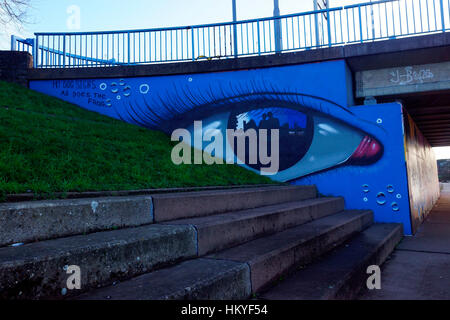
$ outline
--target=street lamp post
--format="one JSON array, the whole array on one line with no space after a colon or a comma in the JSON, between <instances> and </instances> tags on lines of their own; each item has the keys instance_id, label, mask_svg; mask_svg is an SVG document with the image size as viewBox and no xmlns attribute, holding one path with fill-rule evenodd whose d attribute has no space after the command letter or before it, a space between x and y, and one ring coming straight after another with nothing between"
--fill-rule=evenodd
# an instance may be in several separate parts
<instances>
[{"instance_id":1,"label":"street lamp post","mask_svg":"<svg viewBox=\"0 0 450 320\"><path fill-rule=\"evenodd\" d=\"M373 3L372 5L373 0L370 0L371 6L371 18L372 22L371 20L372 26L372 39L375 40L375 27L374 23L375 21L374 14L374 10Z\"/></svg>"},{"instance_id":2,"label":"street lamp post","mask_svg":"<svg viewBox=\"0 0 450 320\"><path fill-rule=\"evenodd\" d=\"M313 0L314 6L314 11L329 9L329 0L322 0L322 5L320 5L319 0ZM318 48L321 44L319 29L319 15L317 12L315 15L315 32L316 38L315 36L316 41L316 45ZM330 26L329 23L329 11L327 11L326 15L324 14L327 21L328 27ZM330 37L330 33L328 36Z\"/></svg>"},{"instance_id":3,"label":"street lamp post","mask_svg":"<svg viewBox=\"0 0 450 320\"><path fill-rule=\"evenodd\" d=\"M316 45L318 48L320 44L319 35L319 29L318 14L315 14L315 33ZM314 11L317 11L318 9L318 0L313 0L314 4Z\"/></svg>"},{"instance_id":4,"label":"street lamp post","mask_svg":"<svg viewBox=\"0 0 450 320\"><path fill-rule=\"evenodd\" d=\"M275 43L275 50L277 53L283 51L282 42L281 21L275 18L280 17L279 0L274 0L274 27L275 37L274 35ZM234 56L236 57L238 56L237 39L237 9L236 0L232 0L232 4L233 20L234 23L233 28Z\"/></svg>"},{"instance_id":5,"label":"street lamp post","mask_svg":"<svg viewBox=\"0 0 450 320\"><path fill-rule=\"evenodd\" d=\"M237 42L238 44L237 37L237 23L236 25L237 19L237 9L236 0L232 0L233 21L234 22L233 29L233 39L234 53L234 57L236 58L238 57L238 53Z\"/></svg>"}]
</instances>

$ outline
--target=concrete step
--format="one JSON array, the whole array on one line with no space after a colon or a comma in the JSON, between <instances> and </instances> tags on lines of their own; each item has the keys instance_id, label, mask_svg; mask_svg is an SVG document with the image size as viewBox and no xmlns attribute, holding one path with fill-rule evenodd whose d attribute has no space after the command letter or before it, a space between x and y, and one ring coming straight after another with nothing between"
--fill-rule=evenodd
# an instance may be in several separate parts
<instances>
[{"instance_id":1,"label":"concrete step","mask_svg":"<svg viewBox=\"0 0 450 320\"><path fill-rule=\"evenodd\" d=\"M317 197L317 190L315 186L272 186L267 187L211 191L193 192L153 195L153 200L154 216L155 222L163 222L181 219L212 215L261 207L284 203L305 200Z\"/></svg>"},{"instance_id":2,"label":"concrete step","mask_svg":"<svg viewBox=\"0 0 450 320\"><path fill-rule=\"evenodd\" d=\"M0 248L0 299L20 299L61 298L69 276L66 271L68 266L80 266L82 291L110 284L114 281L126 279L193 257L197 256L197 239L195 229L190 226L149 225L134 228L96 233L33 243L21 246ZM68 291L68 296L74 292Z\"/></svg>"},{"instance_id":3,"label":"concrete step","mask_svg":"<svg viewBox=\"0 0 450 320\"><path fill-rule=\"evenodd\" d=\"M298 264L304 264L342 243L356 233L366 229L373 221L373 214L368 211L348 211L336 214L266 237L258 239L219 253L195 260L184 262L176 266L146 274L108 287L97 289L80 296L80 299L144 300L169 299L247 299L255 292L272 282Z\"/></svg>"},{"instance_id":4,"label":"concrete step","mask_svg":"<svg viewBox=\"0 0 450 320\"><path fill-rule=\"evenodd\" d=\"M355 299L360 291L366 284L368 277L367 268L372 265L381 266L397 244L401 241L403 234L403 226L396 224L375 224L332 252L310 265L295 273L273 288L261 295L261 299L272 300L319 300L342 299Z\"/></svg>"},{"instance_id":5,"label":"concrete step","mask_svg":"<svg viewBox=\"0 0 450 320\"><path fill-rule=\"evenodd\" d=\"M2 228L0 234L0 247L12 244L32 242L106 230L110 230L114 228L135 227L153 223L152 200L150 196L137 196L133 197L121 197L86 199L40 201L16 203L6 203L0 204L0 224Z\"/></svg>"},{"instance_id":6,"label":"concrete step","mask_svg":"<svg viewBox=\"0 0 450 320\"><path fill-rule=\"evenodd\" d=\"M246 263L250 266L251 274L252 292L256 294L296 266L306 264L344 242L359 232L363 231L373 223L373 213L369 211L346 211L333 215L266 237L255 240L207 257Z\"/></svg>"},{"instance_id":7,"label":"concrete step","mask_svg":"<svg viewBox=\"0 0 450 320\"><path fill-rule=\"evenodd\" d=\"M198 235L198 254L202 256L210 253L219 251L254 239L261 236L271 234L321 218L344 210L345 202L343 198L316 198L302 201L292 202L228 213L210 216L172 221L166 223L172 225L191 225L195 227Z\"/></svg>"},{"instance_id":8,"label":"concrete step","mask_svg":"<svg viewBox=\"0 0 450 320\"><path fill-rule=\"evenodd\" d=\"M142 196L113 197L86 199L58 200L0 204L0 224L2 228L0 235L0 247L15 244L27 243L84 234L130 227L136 227L157 222L216 214L308 199L317 197L317 189L313 186L271 186L267 187L242 188L193 192L183 192Z\"/></svg>"},{"instance_id":9,"label":"concrete step","mask_svg":"<svg viewBox=\"0 0 450 320\"><path fill-rule=\"evenodd\" d=\"M120 283L115 286L101 288L77 297L80 300L230 300L245 299L249 298L251 294L250 277L250 271L247 264L230 261L201 258L184 262L178 265L140 276L125 282Z\"/></svg>"}]
</instances>

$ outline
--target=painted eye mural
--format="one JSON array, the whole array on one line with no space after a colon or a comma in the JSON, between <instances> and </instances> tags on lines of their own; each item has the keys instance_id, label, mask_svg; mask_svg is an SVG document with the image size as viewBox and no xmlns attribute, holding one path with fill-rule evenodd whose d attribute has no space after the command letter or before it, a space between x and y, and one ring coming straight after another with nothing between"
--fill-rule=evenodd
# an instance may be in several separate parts
<instances>
[{"instance_id":1,"label":"painted eye mural","mask_svg":"<svg viewBox=\"0 0 450 320\"><path fill-rule=\"evenodd\" d=\"M194 121L202 121L203 131L216 130L226 137L228 129L248 131L250 129L257 131L263 129L268 130L267 150L271 154L271 130L279 130L279 170L271 178L278 181L289 182L302 177L345 165L369 165L378 161L383 156L383 145L374 137L331 114L329 110L339 108L346 118L356 118L348 109L321 98L297 93L283 92L272 87L253 84L252 88L240 87L216 88L215 93L211 90L207 95L186 89L180 90L174 89L169 99L165 97L150 101L144 97L143 102L129 102L126 107L115 110L122 120L165 131L169 136L175 129L186 128L194 138ZM224 141L223 154L215 152L213 156L224 159L231 153L247 169L259 172L264 165L259 160L254 163L249 159L251 152L248 139L246 140L245 151L245 159L240 159L237 150L237 144ZM193 140L189 143L194 146Z\"/></svg>"},{"instance_id":2,"label":"painted eye mural","mask_svg":"<svg viewBox=\"0 0 450 320\"><path fill-rule=\"evenodd\" d=\"M267 165L258 156L257 161L250 161L254 146L245 140L241 146L244 151L242 156L238 146L223 138L222 148L209 149L211 141L201 141L199 148L195 141L199 131L194 122L201 122L203 137L208 131L220 133L225 138L228 131L267 131L267 141L256 146L257 154L264 147L267 155L278 152L279 156L278 170L270 178L295 185L315 185L320 193L327 196L344 197L347 209L368 209L373 211L377 222L403 223L406 234L412 234L409 190L415 190L412 202L415 210L422 214L425 201L423 187L426 183L416 183L421 167L406 166L405 156L414 157L418 144L414 138L407 139L409 148L405 149L405 131L409 133L408 126L403 127L403 109L400 103L357 106L353 100L352 76L344 60L317 63L244 70L190 74L180 74L124 78L64 80L30 80L30 88L57 97L92 111L150 129L163 131L170 136L177 129L184 129L191 138L187 143L212 155L217 159L228 159L260 174ZM277 150L272 150L272 133L278 131L279 144ZM408 171L411 182L416 188L408 188ZM436 198L436 192L430 187L430 195Z\"/></svg>"}]
</instances>

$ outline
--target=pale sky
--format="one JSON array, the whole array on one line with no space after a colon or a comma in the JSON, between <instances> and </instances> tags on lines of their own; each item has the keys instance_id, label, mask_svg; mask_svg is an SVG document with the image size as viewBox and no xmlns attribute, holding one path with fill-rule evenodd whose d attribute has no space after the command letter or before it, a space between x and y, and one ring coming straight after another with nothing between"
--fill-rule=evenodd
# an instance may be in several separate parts
<instances>
[{"instance_id":1,"label":"pale sky","mask_svg":"<svg viewBox=\"0 0 450 320\"><path fill-rule=\"evenodd\" d=\"M96 31L109 30L136 29L179 26L232 21L232 0L130 0L126 1L120 0L31 0L32 8L29 13L29 18L31 22L20 29L12 25L7 26L6 30L0 30L0 49L10 49L10 35L14 34L24 38L31 37L34 32ZM273 16L273 0L237 0L238 20ZM313 9L313 0L279 0L281 15L309 11ZM81 11L81 24L79 30L72 30L67 27L67 21L69 17L68 8L74 5L78 6ZM330 0L330 6L334 7L357 3L369 2L371 0Z\"/></svg>"},{"instance_id":2,"label":"pale sky","mask_svg":"<svg viewBox=\"0 0 450 320\"><path fill-rule=\"evenodd\" d=\"M436 156L437 160L446 159L450 159L450 147L437 147L439 148L434 148L434 149Z\"/></svg>"}]
</instances>

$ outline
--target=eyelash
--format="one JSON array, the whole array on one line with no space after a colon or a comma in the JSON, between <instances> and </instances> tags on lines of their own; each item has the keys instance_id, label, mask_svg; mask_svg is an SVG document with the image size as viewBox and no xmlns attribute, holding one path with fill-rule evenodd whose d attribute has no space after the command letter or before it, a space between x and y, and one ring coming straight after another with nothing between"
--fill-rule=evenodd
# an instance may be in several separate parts
<instances>
[{"instance_id":1,"label":"eyelash","mask_svg":"<svg viewBox=\"0 0 450 320\"><path fill-rule=\"evenodd\" d=\"M176 119L186 119L188 114L195 109L195 118L200 120L217 113L228 111L230 104L240 104L268 100L272 103L280 103L289 104L292 109L294 105L300 111L304 110L316 112L325 115L359 129L360 125L355 126L342 119L336 117L336 110L340 110L346 115L357 119L355 114L348 109L330 100L289 90L288 88L278 88L271 83L253 80L244 84L240 83L236 84L229 83L227 88L219 84L215 91L210 84L203 92L194 92L187 86L180 88L174 84L172 90L167 89L163 98L158 92L150 103L144 98L144 108L135 100L134 104L128 101L128 107L125 111L129 119L124 118L116 107L115 111L120 119L127 122L131 120L136 124L151 129L170 129ZM368 125L375 126L387 133L382 127L364 119L358 119L358 123L362 122ZM249 111L248 107L243 113ZM256 105L253 109L259 109Z\"/></svg>"},{"instance_id":2,"label":"eyelash","mask_svg":"<svg viewBox=\"0 0 450 320\"><path fill-rule=\"evenodd\" d=\"M301 109L307 109L331 116L330 108L324 107L323 103L330 104L339 108L349 114L355 116L352 112L345 108L331 101L310 95L302 94L276 88L271 84L269 89L268 84L262 83L258 84L253 80L246 88L242 85L234 85L230 84L228 89L231 94L226 94L223 86L219 86L215 93L210 86L205 90L208 97L201 93L194 93L187 87L180 89L174 86L172 93L166 92L166 97L162 98L158 93L151 105L155 106L150 108L150 103L144 98L144 109L135 101L134 103L140 111L139 113L132 104L128 102L128 108L132 111L126 113L134 122L145 127L154 127L159 125L163 122L172 120L193 110L205 117L211 112L217 113L222 111L221 108L229 106L232 103L236 104L255 101L265 99L269 99L274 102L296 105ZM126 120L117 109L115 111L122 120ZM140 121L134 116L147 118L145 122ZM310 98L322 102L318 105L313 104L317 101L308 101ZM155 113L156 108L159 112Z\"/></svg>"}]
</instances>

